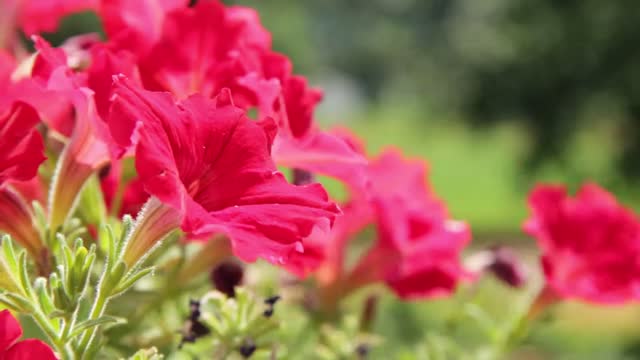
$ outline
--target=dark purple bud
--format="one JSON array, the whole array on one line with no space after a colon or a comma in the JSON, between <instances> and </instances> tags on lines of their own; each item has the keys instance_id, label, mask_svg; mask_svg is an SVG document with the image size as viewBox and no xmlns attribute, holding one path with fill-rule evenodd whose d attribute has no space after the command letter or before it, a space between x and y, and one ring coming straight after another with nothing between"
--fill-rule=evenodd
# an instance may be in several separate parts
<instances>
[{"instance_id":1,"label":"dark purple bud","mask_svg":"<svg viewBox=\"0 0 640 360\"><path fill-rule=\"evenodd\" d=\"M518 288L524 285L526 281L526 275L523 263L521 261L515 253L510 249L506 247L496 247L491 250L493 257L492 262L487 266L486 270L492 273L495 277L511 287Z\"/></svg>"},{"instance_id":2,"label":"dark purple bud","mask_svg":"<svg viewBox=\"0 0 640 360\"><path fill-rule=\"evenodd\" d=\"M98 173L99 177L101 180L105 178L110 175L111 170L112 166L110 163L103 166L103 167L99 169Z\"/></svg>"},{"instance_id":3,"label":"dark purple bud","mask_svg":"<svg viewBox=\"0 0 640 360\"><path fill-rule=\"evenodd\" d=\"M197 320L200 316L200 305L199 301L191 299L189 302L190 313L189 318L193 320Z\"/></svg>"},{"instance_id":4,"label":"dark purple bud","mask_svg":"<svg viewBox=\"0 0 640 360\"><path fill-rule=\"evenodd\" d=\"M315 176L311 172L301 169L295 168L291 171L293 171L293 184L298 185L306 185L315 182Z\"/></svg>"},{"instance_id":5,"label":"dark purple bud","mask_svg":"<svg viewBox=\"0 0 640 360\"><path fill-rule=\"evenodd\" d=\"M367 344L359 344L356 348L356 354L359 360L360 359L366 359L370 351L370 346Z\"/></svg>"},{"instance_id":6,"label":"dark purple bud","mask_svg":"<svg viewBox=\"0 0 640 360\"><path fill-rule=\"evenodd\" d=\"M215 288L229 297L235 297L235 287L240 285L242 283L244 271L242 265L235 261L230 260L222 263L214 268L210 275L211 280Z\"/></svg>"},{"instance_id":7,"label":"dark purple bud","mask_svg":"<svg viewBox=\"0 0 640 360\"><path fill-rule=\"evenodd\" d=\"M257 348L255 343L252 339L248 338L243 341L243 343L239 350L240 354L245 358L248 358L252 356L256 349Z\"/></svg>"},{"instance_id":8,"label":"dark purple bud","mask_svg":"<svg viewBox=\"0 0 640 360\"><path fill-rule=\"evenodd\" d=\"M273 306L282 298L278 295L274 295L264 300L265 304L270 305L268 306Z\"/></svg>"},{"instance_id":9,"label":"dark purple bud","mask_svg":"<svg viewBox=\"0 0 640 360\"><path fill-rule=\"evenodd\" d=\"M263 312L263 316L267 317L268 318L272 316L274 312L274 308L275 304L279 301L281 297L278 295L274 295L264 300L264 302L268 307Z\"/></svg>"},{"instance_id":10,"label":"dark purple bud","mask_svg":"<svg viewBox=\"0 0 640 360\"><path fill-rule=\"evenodd\" d=\"M179 346L180 348L186 343L193 343L198 339L209 334L210 330L208 327L198 320L201 314L200 311L200 305L199 301L195 300L190 300L189 304L190 314L181 331L182 335L182 339Z\"/></svg>"}]
</instances>

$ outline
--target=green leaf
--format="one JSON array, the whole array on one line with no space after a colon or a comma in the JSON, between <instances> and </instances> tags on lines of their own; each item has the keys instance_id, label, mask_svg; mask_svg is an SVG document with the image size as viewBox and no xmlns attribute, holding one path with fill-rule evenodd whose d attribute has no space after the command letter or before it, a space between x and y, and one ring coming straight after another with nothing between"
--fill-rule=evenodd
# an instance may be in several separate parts
<instances>
[{"instance_id":1,"label":"green leaf","mask_svg":"<svg viewBox=\"0 0 640 360\"><path fill-rule=\"evenodd\" d=\"M119 294L126 291L134 285L137 281L146 276L153 273L155 267L149 267L140 270L133 274L128 276L123 280L122 280L114 292L114 295Z\"/></svg>"},{"instance_id":2,"label":"green leaf","mask_svg":"<svg viewBox=\"0 0 640 360\"><path fill-rule=\"evenodd\" d=\"M13 274L17 274L19 271L18 263L13 246L10 236L6 235L2 239L2 246L4 257L5 262L9 269Z\"/></svg>"},{"instance_id":3,"label":"green leaf","mask_svg":"<svg viewBox=\"0 0 640 360\"><path fill-rule=\"evenodd\" d=\"M31 301L20 295L11 293L0 294L0 302L15 311L20 312L31 313L33 310L33 306L31 303Z\"/></svg>"},{"instance_id":4,"label":"green leaf","mask_svg":"<svg viewBox=\"0 0 640 360\"><path fill-rule=\"evenodd\" d=\"M71 334L72 338L79 335L84 331L94 327L101 326L109 324L125 324L127 319L106 315L104 315L96 319L82 321L75 326L73 331Z\"/></svg>"},{"instance_id":5,"label":"green leaf","mask_svg":"<svg viewBox=\"0 0 640 360\"><path fill-rule=\"evenodd\" d=\"M97 176L94 175L89 178L85 184L81 193L79 201L79 205L80 211L77 211L87 223L98 224L104 222L107 218L107 211L102 193L100 187L100 183Z\"/></svg>"},{"instance_id":6,"label":"green leaf","mask_svg":"<svg viewBox=\"0 0 640 360\"><path fill-rule=\"evenodd\" d=\"M129 360L160 360L164 358L162 354L159 353L157 349L154 346L153 348L145 349L140 350L133 355L134 356L129 357Z\"/></svg>"},{"instance_id":7,"label":"green leaf","mask_svg":"<svg viewBox=\"0 0 640 360\"><path fill-rule=\"evenodd\" d=\"M46 315L56 310L55 305L54 307L53 301L49 293L47 286L47 282L46 278L40 277L35 280L34 284L35 292L40 304L40 306L43 310Z\"/></svg>"},{"instance_id":8,"label":"green leaf","mask_svg":"<svg viewBox=\"0 0 640 360\"><path fill-rule=\"evenodd\" d=\"M28 273L28 266L27 264L26 253L22 250L18 256L19 270L19 274L18 272L20 284L24 292L28 297L32 297L34 295L34 291L32 286L30 280Z\"/></svg>"}]
</instances>

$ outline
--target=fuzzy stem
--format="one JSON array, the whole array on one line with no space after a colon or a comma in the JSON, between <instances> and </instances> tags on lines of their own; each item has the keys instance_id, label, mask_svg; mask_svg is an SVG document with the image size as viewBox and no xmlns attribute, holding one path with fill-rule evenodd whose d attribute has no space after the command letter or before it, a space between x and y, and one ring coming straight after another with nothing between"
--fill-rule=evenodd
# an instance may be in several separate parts
<instances>
[{"instance_id":1,"label":"fuzzy stem","mask_svg":"<svg viewBox=\"0 0 640 360\"><path fill-rule=\"evenodd\" d=\"M112 286L107 286L109 276L110 272L108 270L103 273L98 290L97 289L96 297L87 320L93 320L97 319L103 315L107 304L110 299ZM91 349L96 346L94 340L96 331L96 327L84 331L80 339L76 348L76 353L79 359L84 359L85 354L92 353Z\"/></svg>"}]
</instances>

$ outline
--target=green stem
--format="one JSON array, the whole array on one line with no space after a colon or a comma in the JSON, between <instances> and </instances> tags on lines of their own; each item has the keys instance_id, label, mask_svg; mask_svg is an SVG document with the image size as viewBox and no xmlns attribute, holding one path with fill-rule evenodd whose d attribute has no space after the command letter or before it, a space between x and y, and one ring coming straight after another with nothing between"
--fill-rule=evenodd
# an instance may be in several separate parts
<instances>
[{"instance_id":1,"label":"green stem","mask_svg":"<svg viewBox=\"0 0 640 360\"><path fill-rule=\"evenodd\" d=\"M107 286L109 270L107 270L103 275L91 310L87 320L94 320L99 318L103 315L111 295L109 290L114 287ZM80 359L83 359L85 354L92 353L92 348L96 346L94 339L97 328L93 326L92 328L85 330L82 335L75 350Z\"/></svg>"},{"instance_id":2,"label":"green stem","mask_svg":"<svg viewBox=\"0 0 640 360\"><path fill-rule=\"evenodd\" d=\"M56 348L58 350L60 350L60 345L64 348L64 344L60 344L56 332L51 323L47 317L40 309L35 309L31 315L36 322L39 326L45 333L51 342Z\"/></svg>"}]
</instances>

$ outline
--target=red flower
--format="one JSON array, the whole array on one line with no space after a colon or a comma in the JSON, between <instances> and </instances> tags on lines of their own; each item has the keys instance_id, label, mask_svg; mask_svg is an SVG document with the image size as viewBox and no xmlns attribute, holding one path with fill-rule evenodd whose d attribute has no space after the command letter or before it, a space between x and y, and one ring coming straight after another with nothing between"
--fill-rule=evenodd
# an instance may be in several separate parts
<instances>
[{"instance_id":1,"label":"red flower","mask_svg":"<svg viewBox=\"0 0 640 360\"><path fill-rule=\"evenodd\" d=\"M133 178L124 174L122 161L113 161L110 165L100 171L100 185L104 196L105 204L112 214L116 214L121 217L127 214L134 216L139 213L145 203L149 198L149 194L144 191L144 186L141 180L137 177Z\"/></svg>"},{"instance_id":2,"label":"red flower","mask_svg":"<svg viewBox=\"0 0 640 360\"><path fill-rule=\"evenodd\" d=\"M138 1L120 0L100 0L99 14L102 20L106 32L111 41L118 44L119 48L131 50L140 53L145 53L157 40L162 32L164 21L166 14L172 10L185 7L188 2L187 0L142 0Z\"/></svg>"},{"instance_id":3,"label":"red flower","mask_svg":"<svg viewBox=\"0 0 640 360\"><path fill-rule=\"evenodd\" d=\"M207 97L213 97L226 87L231 88L237 101L239 100L238 81L241 77L252 72L260 71L260 54L268 50L271 44L270 34L260 26L257 15L254 10L241 7L226 7L218 1L201 1L194 8L184 7L166 14L162 35L154 45L148 55L141 57L140 68L143 83L147 89L169 91L179 98L185 98L192 94L199 93Z\"/></svg>"},{"instance_id":4,"label":"red flower","mask_svg":"<svg viewBox=\"0 0 640 360\"><path fill-rule=\"evenodd\" d=\"M366 181L351 184L351 200L343 207L344 216L337 219L334 228L322 239L314 238L314 257L317 261L302 263L306 265L320 263L316 276L330 294L325 300L331 303L362 286L377 282L384 282L400 297L406 299L425 298L450 294L459 281L470 277L459 262L460 253L471 237L468 226L462 222L450 220L444 204L436 198L427 185L425 163L418 161L406 160L397 151L387 150L369 164L365 171ZM374 224L379 237L352 268L347 268L345 262L348 244L369 224ZM314 269L299 266L289 269L300 276ZM345 141L355 150L359 148L354 141ZM299 264L296 258L292 264Z\"/></svg>"},{"instance_id":5,"label":"red flower","mask_svg":"<svg viewBox=\"0 0 640 360\"><path fill-rule=\"evenodd\" d=\"M40 165L45 159L43 141L35 126L39 122L39 118L33 107L21 102L16 102L10 109L0 116L0 231L7 233L17 242L27 249L30 255L37 260L41 259L43 246L38 232L34 225L33 218L28 202L10 187L16 184L25 184L36 177Z\"/></svg>"},{"instance_id":6,"label":"red flower","mask_svg":"<svg viewBox=\"0 0 640 360\"><path fill-rule=\"evenodd\" d=\"M270 148L275 128L272 121L254 122L247 118L244 111L233 105L228 91L224 91L213 101L198 95L176 103L170 94L143 90L122 79L117 79L115 96L111 114L129 122L128 129L139 127L139 139L136 150L136 168L146 191L179 212L182 229L191 237L206 238L216 233L224 233L231 238L235 254L246 261L252 261L261 256L277 264L285 261L291 253L302 249L302 239L308 235L316 224L331 221L339 211L335 205L328 201L326 193L320 185L296 186L288 184L271 159ZM116 137L127 146L131 136Z\"/></svg>"},{"instance_id":7,"label":"red flower","mask_svg":"<svg viewBox=\"0 0 640 360\"><path fill-rule=\"evenodd\" d=\"M12 107L0 115L0 186L8 180L13 180L26 181L32 179L37 173L39 165L45 160L43 143L42 138L34 126L40 122L38 115L32 107L22 102L15 102Z\"/></svg>"},{"instance_id":8,"label":"red flower","mask_svg":"<svg viewBox=\"0 0 640 360\"><path fill-rule=\"evenodd\" d=\"M315 107L322 98L322 91L309 87L305 78L292 73L291 63L285 56L271 52L267 52L262 55L262 78L255 72L242 77L238 82L251 92L253 99L251 105L258 107L261 118L274 117L278 125L278 133L273 146L273 158L279 165L301 169L334 177L349 183L361 182L364 177L364 167L366 163L364 156L339 135L321 131L315 123L313 116Z\"/></svg>"},{"instance_id":9,"label":"red flower","mask_svg":"<svg viewBox=\"0 0 640 360\"><path fill-rule=\"evenodd\" d=\"M87 179L94 173L108 163L114 154L120 154L121 150L113 142L107 125L100 117L97 111L93 91L86 87L86 77L82 74L74 72L68 67L64 50L52 48L44 39L33 36L38 54L34 64L33 72L35 76L46 82L47 91L62 97L74 107L73 129L69 140L57 163L56 175L53 181L49 207L49 226L54 229L63 224L73 211L75 200Z\"/></svg>"},{"instance_id":10,"label":"red flower","mask_svg":"<svg viewBox=\"0 0 640 360\"><path fill-rule=\"evenodd\" d=\"M21 27L24 32L29 35L41 32L52 32L56 30L59 22L62 18L72 13L96 9L98 0L50 0L46 1L32 0L17 0L21 5L18 18Z\"/></svg>"},{"instance_id":11,"label":"red flower","mask_svg":"<svg viewBox=\"0 0 640 360\"><path fill-rule=\"evenodd\" d=\"M73 13L92 9L96 8L98 0L49 0L45 1L39 0L3 0L0 4L0 48L6 47L10 47L14 42L19 40L17 33L17 28L21 29L28 35L35 34L41 32L52 32L57 29L59 21L64 17Z\"/></svg>"},{"instance_id":12,"label":"red flower","mask_svg":"<svg viewBox=\"0 0 640 360\"><path fill-rule=\"evenodd\" d=\"M369 184L363 194L372 205L379 239L353 271L356 276L379 278L384 281L402 298L409 299L447 295L454 291L458 281L470 277L460 264L460 254L471 238L468 226L463 222L451 220L445 206L432 192L427 186L426 167L423 161L405 160L399 152L387 150L371 163L367 170Z\"/></svg>"},{"instance_id":13,"label":"red flower","mask_svg":"<svg viewBox=\"0 0 640 360\"><path fill-rule=\"evenodd\" d=\"M40 340L34 339L30 339L18 341L22 334L22 330L18 322L8 310L0 311L0 359L12 360L31 359L46 360L50 359L55 360L57 358L51 348L46 344Z\"/></svg>"},{"instance_id":14,"label":"red flower","mask_svg":"<svg viewBox=\"0 0 640 360\"><path fill-rule=\"evenodd\" d=\"M274 141L273 156L279 165L301 168L350 181L362 178L362 174L356 165L365 165L365 159L333 135L319 131L313 120L313 114L316 104L322 99L322 91L307 86L307 80L300 76L293 75L290 61L284 56L271 51L271 36L261 25L257 13L252 9L236 6L226 7L218 1L199 2L194 8L176 7L171 11L162 11L162 36L147 34L146 44L153 44L150 51L126 47L140 56L139 69L144 87L151 90L165 90L182 99L197 92L209 98L217 94L224 88L231 88L236 106L245 109L258 107L261 119L273 117L278 125L278 135ZM144 11L136 11L138 21L145 20Z\"/></svg>"},{"instance_id":15,"label":"red flower","mask_svg":"<svg viewBox=\"0 0 640 360\"><path fill-rule=\"evenodd\" d=\"M565 188L561 186L539 185L529 195L529 204L532 214L524 227L525 231L536 238L542 253L542 263L548 286L562 298L574 298L599 303L619 303L640 298L640 225L635 214L618 203L614 196L594 184L588 184L583 186L574 199L568 196Z\"/></svg>"}]
</instances>

